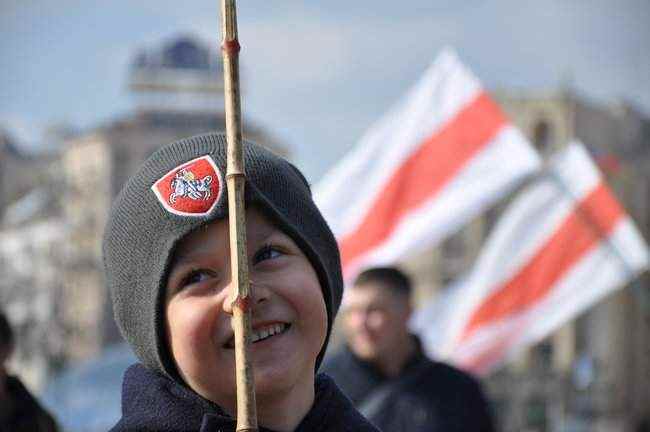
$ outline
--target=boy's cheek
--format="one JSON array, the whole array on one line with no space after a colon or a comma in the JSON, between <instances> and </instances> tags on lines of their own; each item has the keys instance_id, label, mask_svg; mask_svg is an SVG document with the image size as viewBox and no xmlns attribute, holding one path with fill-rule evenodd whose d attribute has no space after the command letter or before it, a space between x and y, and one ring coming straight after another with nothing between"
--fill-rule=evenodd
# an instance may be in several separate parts
<instances>
[{"instance_id":1,"label":"boy's cheek","mask_svg":"<svg viewBox=\"0 0 650 432\"><path fill-rule=\"evenodd\" d=\"M215 307L208 308L195 305L190 302L185 302L188 304L171 304L167 309L167 320L168 336L172 338L172 343L182 344L184 340L191 341L195 343L205 343L211 340L215 340L224 332L223 328L225 323L220 316L224 314L218 312L221 310Z\"/></svg>"}]
</instances>

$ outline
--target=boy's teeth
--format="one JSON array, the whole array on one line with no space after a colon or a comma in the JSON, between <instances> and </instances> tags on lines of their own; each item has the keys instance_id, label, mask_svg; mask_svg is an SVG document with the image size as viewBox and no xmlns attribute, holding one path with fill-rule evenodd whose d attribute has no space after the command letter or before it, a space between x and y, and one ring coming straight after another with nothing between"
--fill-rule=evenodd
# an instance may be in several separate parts
<instances>
[{"instance_id":1,"label":"boy's teeth","mask_svg":"<svg viewBox=\"0 0 650 432\"><path fill-rule=\"evenodd\" d=\"M251 342L253 343L281 333L285 331L290 325L282 323L280 324L275 324L264 327L254 331L251 336ZM234 348L234 335L224 346L230 349Z\"/></svg>"},{"instance_id":2,"label":"boy's teeth","mask_svg":"<svg viewBox=\"0 0 650 432\"><path fill-rule=\"evenodd\" d=\"M281 333L286 326L283 324L275 324L270 326L262 328L258 330L253 332L251 340L252 342L256 342L267 338L274 335Z\"/></svg>"}]
</instances>

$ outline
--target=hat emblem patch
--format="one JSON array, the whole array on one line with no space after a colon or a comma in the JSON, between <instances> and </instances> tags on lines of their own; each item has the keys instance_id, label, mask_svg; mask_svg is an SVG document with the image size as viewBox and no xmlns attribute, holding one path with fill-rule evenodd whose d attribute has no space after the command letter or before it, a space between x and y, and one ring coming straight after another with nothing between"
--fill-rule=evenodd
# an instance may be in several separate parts
<instances>
[{"instance_id":1,"label":"hat emblem patch","mask_svg":"<svg viewBox=\"0 0 650 432\"><path fill-rule=\"evenodd\" d=\"M202 178L196 179L194 173L186 169L182 169L177 172L172 180L171 186L174 191L169 198L169 203L174 205L177 197L187 197L194 200L208 200L211 195L210 185L212 181L212 176L208 175Z\"/></svg>"},{"instance_id":2,"label":"hat emblem patch","mask_svg":"<svg viewBox=\"0 0 650 432\"><path fill-rule=\"evenodd\" d=\"M211 157L206 155L183 164L171 170L156 182L151 188L164 208L173 214L185 216L202 216L210 213L219 200L222 190L222 178L219 170Z\"/></svg>"}]
</instances>

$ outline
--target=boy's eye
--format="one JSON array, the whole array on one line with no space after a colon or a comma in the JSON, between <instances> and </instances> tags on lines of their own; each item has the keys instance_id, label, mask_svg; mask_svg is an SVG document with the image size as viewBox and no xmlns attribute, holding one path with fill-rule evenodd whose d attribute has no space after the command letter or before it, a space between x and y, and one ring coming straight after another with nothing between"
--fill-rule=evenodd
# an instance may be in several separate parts
<instances>
[{"instance_id":1,"label":"boy's eye","mask_svg":"<svg viewBox=\"0 0 650 432\"><path fill-rule=\"evenodd\" d=\"M191 271L183 280L182 285L183 287L189 285L205 281L206 280L215 276L214 272L206 269L197 269Z\"/></svg>"},{"instance_id":2,"label":"boy's eye","mask_svg":"<svg viewBox=\"0 0 650 432\"><path fill-rule=\"evenodd\" d=\"M270 245L266 245L259 250L253 257L253 265L263 261L277 258L283 255L283 252L279 248Z\"/></svg>"}]
</instances>

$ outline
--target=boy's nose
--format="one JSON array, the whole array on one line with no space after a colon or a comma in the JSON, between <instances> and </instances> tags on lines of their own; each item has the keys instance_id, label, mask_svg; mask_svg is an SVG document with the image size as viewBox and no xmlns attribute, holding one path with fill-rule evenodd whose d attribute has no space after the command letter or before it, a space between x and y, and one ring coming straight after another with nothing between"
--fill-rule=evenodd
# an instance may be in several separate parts
<instances>
[{"instance_id":1,"label":"boy's nose","mask_svg":"<svg viewBox=\"0 0 650 432\"><path fill-rule=\"evenodd\" d=\"M248 304L253 310L269 299L270 290L268 286L262 283L258 283L250 279L249 284L249 300ZM232 315L237 288L232 282L228 285L229 294L226 300L223 304L223 309L225 313Z\"/></svg>"}]
</instances>

